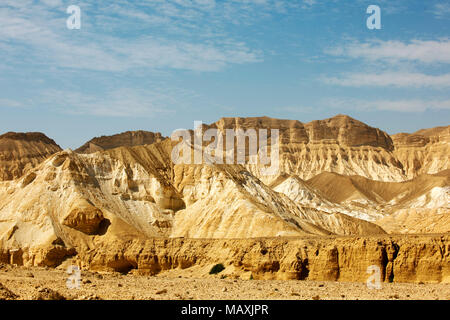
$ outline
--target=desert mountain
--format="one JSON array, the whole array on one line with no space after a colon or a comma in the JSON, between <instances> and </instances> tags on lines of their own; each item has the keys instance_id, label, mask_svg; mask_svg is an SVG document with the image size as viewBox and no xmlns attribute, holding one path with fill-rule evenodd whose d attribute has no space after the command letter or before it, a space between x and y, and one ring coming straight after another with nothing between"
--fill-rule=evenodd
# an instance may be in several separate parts
<instances>
[{"instance_id":1,"label":"desert mountain","mask_svg":"<svg viewBox=\"0 0 450 320\"><path fill-rule=\"evenodd\" d=\"M422 175L414 179L402 183L376 181L358 176L345 176L334 173L324 172L309 180L305 181L296 176L283 176L277 179L271 186L274 190L282 193L301 205L327 212L340 212L361 219L374 222L383 227L386 231L396 233L429 233L450 232L449 214L450 210L450 179L449 170L433 175Z\"/></svg>"},{"instance_id":2,"label":"desert mountain","mask_svg":"<svg viewBox=\"0 0 450 320\"><path fill-rule=\"evenodd\" d=\"M305 123L295 120L284 120L265 117L253 118L223 118L211 125L204 126L204 130L211 128L216 128L222 131L229 129L255 129L258 133L258 129L280 129L280 162L281 174L295 175L303 179L309 179L323 172L332 172L344 175L358 175L373 180L391 182L397 182L406 181L422 174L434 174L450 168L449 156L450 127L443 127L421 130L414 134L401 134L391 137L386 133L345 115L338 115L332 118ZM263 177L258 173L260 168L247 164L248 169L266 183L271 184L278 176Z\"/></svg>"},{"instance_id":3,"label":"desert mountain","mask_svg":"<svg viewBox=\"0 0 450 320\"><path fill-rule=\"evenodd\" d=\"M384 234L383 229L376 225L338 212L328 213L299 205L286 196L271 189L240 165L171 165L170 156L173 144L169 139L152 145L132 147L122 147L86 155L73 152L69 150L60 152L50 157L22 178L0 184L0 246L4 248L21 248L28 263L41 264L51 258L56 262L74 252L86 251L110 241L140 238L167 237L212 238L243 238L314 235L345 235Z\"/></svg>"},{"instance_id":4,"label":"desert mountain","mask_svg":"<svg viewBox=\"0 0 450 320\"><path fill-rule=\"evenodd\" d=\"M75 150L75 152L80 153L92 153L124 146L133 147L131 146L145 145L155 143L163 140L161 133L153 133L153 132L138 130L140 131L129 131L114 135L110 136L106 136L98 137L94 138L87 142L82 146Z\"/></svg>"},{"instance_id":5,"label":"desert mountain","mask_svg":"<svg viewBox=\"0 0 450 320\"><path fill-rule=\"evenodd\" d=\"M261 176L260 164L173 164L171 157L176 142L153 133L133 132L93 139L75 152L60 149L53 141L42 136L31 144L8 142L17 162L27 168L0 182L0 252L19 263L38 265L57 265L68 256L91 256L89 252L113 246L118 249L126 243L156 238L203 238L214 239L284 237L359 236L403 232L449 232L449 188L448 159L444 155L448 147L446 129L426 130L413 135L422 137L426 143L420 147L413 144L416 138L394 137L347 116L339 115L333 118L303 124L299 121L264 118L224 118L202 128L233 129L280 129L280 170L275 176ZM118 258L108 267L120 269L128 264ZM12 172L6 160L1 172ZM404 164L419 162L414 170ZM26 151L13 151L21 148Z\"/></svg>"},{"instance_id":6,"label":"desert mountain","mask_svg":"<svg viewBox=\"0 0 450 320\"><path fill-rule=\"evenodd\" d=\"M394 143L395 149L394 153L396 157L403 165L405 175L410 179L425 173L434 174L450 168L450 126L419 130L412 134L401 133L392 136Z\"/></svg>"},{"instance_id":7,"label":"desert mountain","mask_svg":"<svg viewBox=\"0 0 450 320\"><path fill-rule=\"evenodd\" d=\"M332 118L304 124L295 120L285 120L266 118L223 118L208 128L229 129L280 129L280 163L281 173L296 175L303 179L309 179L324 171L334 172L345 175L358 175L375 180L386 181L406 181L402 163L393 154L394 146L391 138L381 130L373 128L348 116L340 115ZM261 177L258 172L260 168L249 165L248 169L265 182L270 184L278 176L266 177Z\"/></svg>"},{"instance_id":8,"label":"desert mountain","mask_svg":"<svg viewBox=\"0 0 450 320\"><path fill-rule=\"evenodd\" d=\"M51 155L62 150L54 141L43 134L38 132L22 133L9 132L0 136L0 181L12 180L20 177L28 170L32 168Z\"/></svg>"}]
</instances>

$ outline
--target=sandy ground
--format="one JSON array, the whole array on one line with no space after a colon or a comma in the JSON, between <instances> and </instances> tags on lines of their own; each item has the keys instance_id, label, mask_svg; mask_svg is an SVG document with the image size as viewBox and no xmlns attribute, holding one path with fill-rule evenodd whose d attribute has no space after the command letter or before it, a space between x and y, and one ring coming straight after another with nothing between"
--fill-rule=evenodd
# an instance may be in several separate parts
<instances>
[{"instance_id":1,"label":"sandy ground","mask_svg":"<svg viewBox=\"0 0 450 320\"><path fill-rule=\"evenodd\" d=\"M11 298L22 300L37 299L55 299L59 298L88 300L101 299L115 300L122 299L171 300L175 299L194 300L250 300L259 299L263 300L330 299L346 300L379 299L405 300L410 299L431 299L450 300L450 284L429 284L383 283L380 290L370 289L363 283L356 283L300 281L221 279L219 275L205 275L202 279L188 276L183 277L176 272L163 273L155 277L136 275L125 275L117 273L100 273L85 271L81 271L80 289L68 289L66 282L69 274L64 270L35 267L31 268L6 265L0 265L0 299Z\"/></svg>"}]
</instances>

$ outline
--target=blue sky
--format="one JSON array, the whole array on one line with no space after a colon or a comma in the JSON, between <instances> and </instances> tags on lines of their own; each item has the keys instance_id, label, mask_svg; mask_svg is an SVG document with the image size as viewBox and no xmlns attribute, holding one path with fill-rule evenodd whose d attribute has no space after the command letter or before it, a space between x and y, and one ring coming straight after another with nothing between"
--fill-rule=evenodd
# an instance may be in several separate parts
<instances>
[{"instance_id":1,"label":"blue sky","mask_svg":"<svg viewBox=\"0 0 450 320\"><path fill-rule=\"evenodd\" d=\"M413 132L419 129L450 124L450 3L445 1L416 1L226 0L120 0L114 1L88 0L1 0L0 5L0 131L40 131L46 133L64 148L75 148L94 136L106 135L137 129L161 132L166 135L179 128L192 128L195 119L209 124L224 116L269 116L279 118L297 119L303 122L330 117L340 113L347 114L390 133ZM373 3L381 8L381 30L370 30L366 27L367 7ZM66 26L68 5L78 5L81 9L81 30L69 30Z\"/></svg>"}]
</instances>

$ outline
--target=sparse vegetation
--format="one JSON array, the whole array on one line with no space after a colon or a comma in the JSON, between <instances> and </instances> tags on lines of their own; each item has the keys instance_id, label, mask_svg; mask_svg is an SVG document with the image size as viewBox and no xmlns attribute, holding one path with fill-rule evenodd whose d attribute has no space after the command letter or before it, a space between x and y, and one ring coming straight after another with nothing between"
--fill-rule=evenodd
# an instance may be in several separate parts
<instances>
[{"instance_id":1,"label":"sparse vegetation","mask_svg":"<svg viewBox=\"0 0 450 320\"><path fill-rule=\"evenodd\" d=\"M225 269L224 265L220 263L221 264L217 264L212 267L209 273L210 274L217 274L221 272Z\"/></svg>"}]
</instances>

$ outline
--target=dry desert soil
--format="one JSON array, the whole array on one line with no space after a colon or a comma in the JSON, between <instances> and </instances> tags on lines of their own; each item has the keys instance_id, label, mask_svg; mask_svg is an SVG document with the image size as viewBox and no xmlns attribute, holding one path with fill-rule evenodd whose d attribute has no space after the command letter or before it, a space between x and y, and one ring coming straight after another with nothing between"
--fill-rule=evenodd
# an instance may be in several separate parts
<instances>
[{"instance_id":1,"label":"dry desert soil","mask_svg":"<svg viewBox=\"0 0 450 320\"><path fill-rule=\"evenodd\" d=\"M303 281L291 280L287 281L271 280L265 280L221 279L220 275L206 275L200 278L191 275L186 271L174 270L162 273L157 276L148 276L114 273L99 273L82 270L80 289L69 289L66 283L68 276L67 270L38 267L25 267L6 265L0 265L0 299L35 300L55 300L62 299L85 300L213 300L320 300L380 300L450 300L450 284L442 284L382 283L379 290L369 289L365 283L332 282L322 281Z\"/></svg>"}]
</instances>

